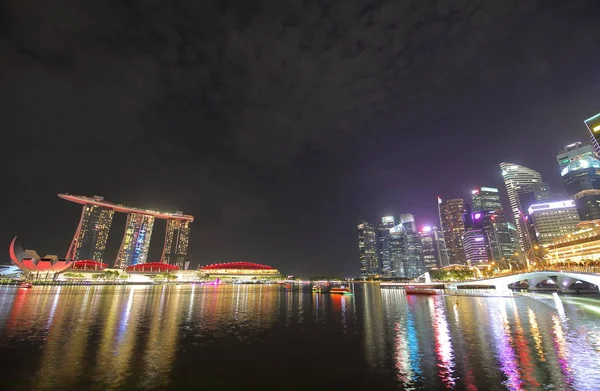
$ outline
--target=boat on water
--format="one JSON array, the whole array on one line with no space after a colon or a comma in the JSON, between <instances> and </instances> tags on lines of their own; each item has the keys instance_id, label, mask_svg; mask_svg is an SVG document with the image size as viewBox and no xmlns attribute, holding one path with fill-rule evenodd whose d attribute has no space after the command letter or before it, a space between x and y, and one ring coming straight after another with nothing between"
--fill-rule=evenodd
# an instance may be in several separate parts
<instances>
[{"instance_id":1,"label":"boat on water","mask_svg":"<svg viewBox=\"0 0 600 391\"><path fill-rule=\"evenodd\" d=\"M20 288L32 288L33 286L33 284L29 282L24 282L19 285Z\"/></svg>"},{"instance_id":2,"label":"boat on water","mask_svg":"<svg viewBox=\"0 0 600 391\"><path fill-rule=\"evenodd\" d=\"M330 293L333 294L337 294L352 295L353 293L350 289L349 287L345 287L341 286L343 287L335 287L331 288Z\"/></svg>"},{"instance_id":3,"label":"boat on water","mask_svg":"<svg viewBox=\"0 0 600 391\"><path fill-rule=\"evenodd\" d=\"M421 288L410 287L406 287L405 290L406 294L417 295L438 295L437 291L433 289Z\"/></svg>"}]
</instances>

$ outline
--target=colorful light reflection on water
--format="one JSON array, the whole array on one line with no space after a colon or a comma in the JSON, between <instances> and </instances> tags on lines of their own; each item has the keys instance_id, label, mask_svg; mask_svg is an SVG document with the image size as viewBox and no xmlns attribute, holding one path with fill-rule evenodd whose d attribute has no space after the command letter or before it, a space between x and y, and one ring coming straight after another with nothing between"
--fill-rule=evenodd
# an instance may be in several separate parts
<instances>
[{"instance_id":1,"label":"colorful light reflection on water","mask_svg":"<svg viewBox=\"0 0 600 391\"><path fill-rule=\"evenodd\" d=\"M0 383L3 389L86 390L136 389L174 390L197 389L317 389L508 390L595 390L600 382L600 299L543 295L536 297L426 296L406 296L402 290L381 289L375 284L354 285L354 296L328 295L271 286L227 285L214 286L38 287L26 290L0 286Z\"/></svg>"}]
</instances>

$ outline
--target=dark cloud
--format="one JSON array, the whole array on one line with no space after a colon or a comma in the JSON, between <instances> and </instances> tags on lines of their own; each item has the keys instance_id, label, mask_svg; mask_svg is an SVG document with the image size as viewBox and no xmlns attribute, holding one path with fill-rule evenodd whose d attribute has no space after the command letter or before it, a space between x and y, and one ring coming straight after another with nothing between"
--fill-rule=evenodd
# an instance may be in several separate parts
<instances>
[{"instance_id":1,"label":"dark cloud","mask_svg":"<svg viewBox=\"0 0 600 391\"><path fill-rule=\"evenodd\" d=\"M307 270L355 270L346 264L353 253L352 223L357 214L374 213L386 209L431 210L421 199L447 191L446 173L431 173L434 167L462 169L464 139L477 146L497 142L500 156L520 137L519 124L530 123L545 104L552 106L597 80L598 4L594 1L479 0L399 1L171 1L85 2L57 0L50 6L38 0L4 1L0 26L0 105L6 144L13 146L2 155L15 188L6 201L31 200L35 209L53 209L55 191L94 192L135 204L158 205L166 209L181 208L197 215L191 252L195 259L259 257L288 266L305 262ZM62 246L17 223L18 229L58 251ZM416 190L399 195L395 183L412 183ZM426 156L429 170L410 165ZM295 251L295 243L309 243L313 250ZM9 220L0 232L7 237L14 231ZM530 118L517 110L527 105L536 114ZM457 174L474 180L483 176L476 168L474 173ZM425 174L440 186L419 182ZM338 231L328 244L322 242L331 230ZM449 150L461 158L445 163ZM539 136L538 132L521 143L528 146ZM581 114L582 107L569 111L571 118ZM506 136L486 136L503 128ZM518 118L505 118L510 107ZM59 239L68 242L68 227ZM496 161L486 160L485 167L495 167Z\"/></svg>"}]
</instances>

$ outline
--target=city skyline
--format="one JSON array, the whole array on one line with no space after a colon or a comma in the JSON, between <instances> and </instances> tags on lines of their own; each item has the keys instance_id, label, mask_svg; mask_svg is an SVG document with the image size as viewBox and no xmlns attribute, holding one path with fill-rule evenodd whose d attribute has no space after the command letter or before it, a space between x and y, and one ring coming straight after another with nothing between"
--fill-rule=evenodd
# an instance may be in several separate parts
<instances>
[{"instance_id":1,"label":"city skyline","mask_svg":"<svg viewBox=\"0 0 600 391\"><path fill-rule=\"evenodd\" d=\"M600 160L594 150L596 129L590 126L590 120L585 120L591 138L589 142L575 142L564 146L555 156L568 198L560 192L552 191L539 172L531 168L504 161L498 165L505 187L509 208L505 208L501 200L499 189L487 186L479 186L472 190L470 198L441 199L438 195L437 200L440 231L449 265L502 265L509 267L511 262L533 262L544 257L544 252L550 251L553 244L578 230L579 222L597 219L596 214L600 207L597 194L600 194ZM377 267L370 266L367 274L362 266L360 278L413 278L419 275L407 271L406 258L414 246L419 263L413 269L422 272L444 266L442 255L434 253L433 242L427 234L432 231L432 225L424 225L419 230L413 214L404 212L399 215L398 226L394 215L381 217L377 230L371 230L376 239L372 241L373 252L377 254ZM419 232L414 245L406 236L411 232ZM366 219L358 225L373 227ZM359 253L361 248L361 235L359 230ZM410 220L410 228L405 225ZM395 261L395 257L403 261Z\"/></svg>"},{"instance_id":2,"label":"city skyline","mask_svg":"<svg viewBox=\"0 0 600 391\"><path fill-rule=\"evenodd\" d=\"M554 190L563 188L554 155L562 146L591 137L584 121L598 114L597 94L600 78L597 70L600 2L588 0L573 2L494 1L470 2L459 8L455 2L332 2L331 7L321 2L255 7L246 2L164 2L148 8L135 3L59 2L48 10L17 1L6 4L7 21L0 50L0 80L0 97L6 147L1 157L7 189L0 198L7 211L0 225L0 240L7 244L16 233L30 246L61 255L73 236L72 206L55 199L56 193L93 194L148 209L185 211L197 217L190 234L189 258L194 263L245 259L272 265L293 274L357 276L355 236L357 216L378 222L380 217L405 212L414 214L418 225L437 225L437 199L467 198L476 186L504 187L497 168L502 160L538 170ZM155 224L147 258L159 261L166 228ZM127 216L114 215L111 234L121 240ZM106 259L116 258L119 245L108 237Z\"/></svg>"}]
</instances>

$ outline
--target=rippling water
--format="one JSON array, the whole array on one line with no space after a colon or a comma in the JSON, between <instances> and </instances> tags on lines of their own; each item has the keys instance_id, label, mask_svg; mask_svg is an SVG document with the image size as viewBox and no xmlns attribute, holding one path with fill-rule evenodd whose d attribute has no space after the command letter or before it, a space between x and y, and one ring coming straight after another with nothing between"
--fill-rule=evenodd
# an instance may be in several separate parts
<instances>
[{"instance_id":1,"label":"rippling water","mask_svg":"<svg viewBox=\"0 0 600 391\"><path fill-rule=\"evenodd\" d=\"M278 286L255 285L177 286L35 287L29 290L0 286L0 390L183 390L187 389L210 390L249 389L272 390L359 389L470 390L600 390L600 302L599 298L544 296L532 297L440 296L430 297L406 296L402 290L381 289L376 285L356 284L354 296L324 295L304 291L286 291Z\"/></svg>"}]
</instances>

